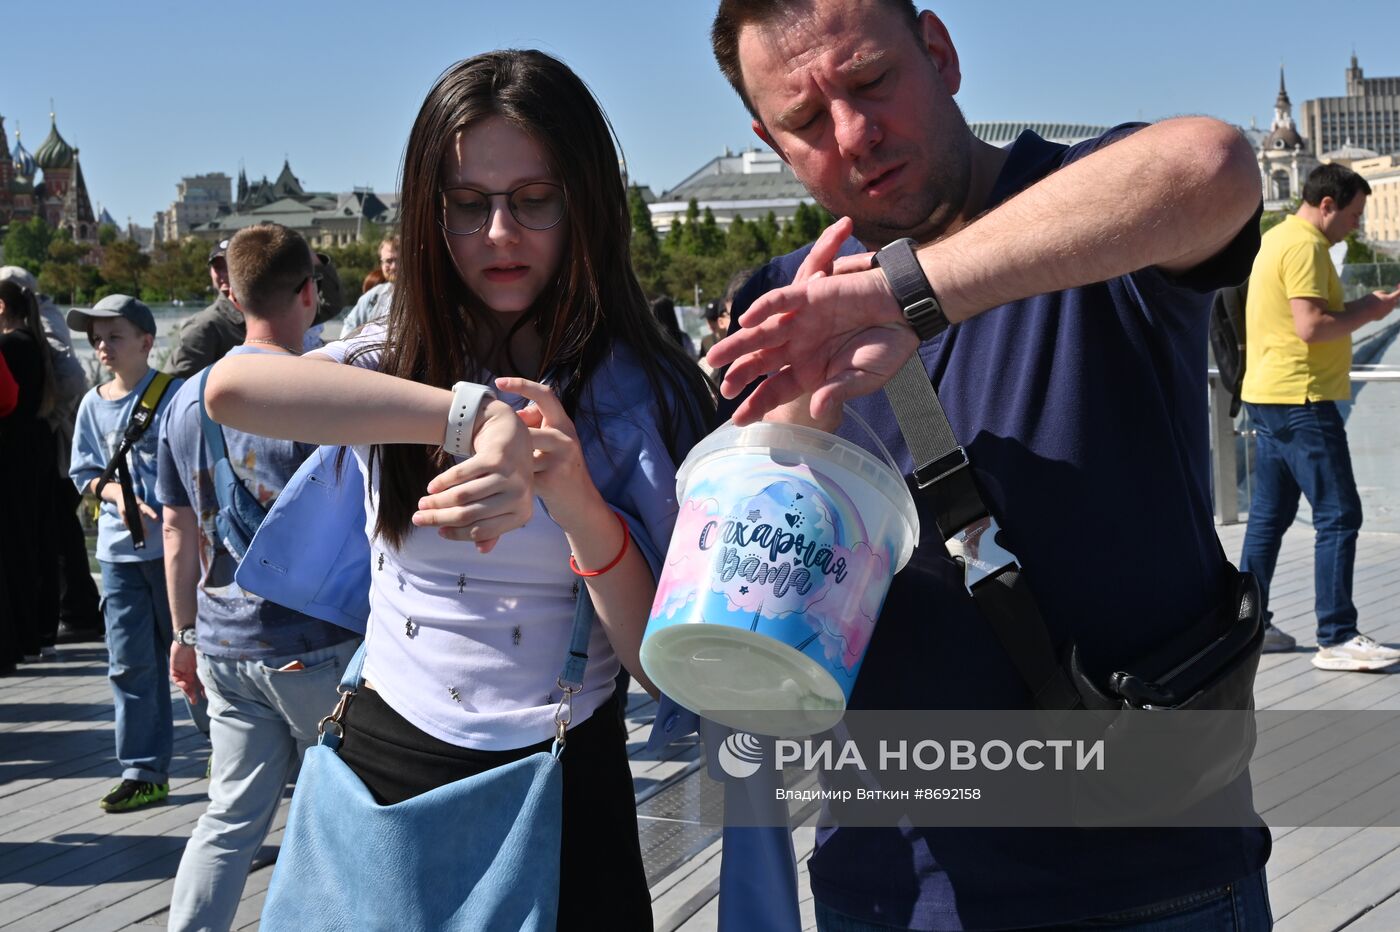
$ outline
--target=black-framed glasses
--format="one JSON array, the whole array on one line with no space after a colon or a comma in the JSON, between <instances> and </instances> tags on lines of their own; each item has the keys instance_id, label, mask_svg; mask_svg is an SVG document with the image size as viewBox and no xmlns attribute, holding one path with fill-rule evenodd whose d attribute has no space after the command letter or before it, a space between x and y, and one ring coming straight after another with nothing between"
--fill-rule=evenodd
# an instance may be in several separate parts
<instances>
[{"instance_id":1,"label":"black-framed glasses","mask_svg":"<svg viewBox=\"0 0 1400 932\"><path fill-rule=\"evenodd\" d=\"M457 235L471 235L481 230L490 219L492 198L505 197L511 216L524 228L536 231L548 230L563 220L566 206L565 192L561 186L550 182L532 182L508 191L496 192L485 192L469 187L444 188L441 193L442 203L440 224L449 233Z\"/></svg>"},{"instance_id":2,"label":"black-framed glasses","mask_svg":"<svg viewBox=\"0 0 1400 932\"><path fill-rule=\"evenodd\" d=\"M293 294L300 294L309 281L314 281L319 289L324 276L322 270L318 269L310 275L302 279L298 286L294 289Z\"/></svg>"}]
</instances>

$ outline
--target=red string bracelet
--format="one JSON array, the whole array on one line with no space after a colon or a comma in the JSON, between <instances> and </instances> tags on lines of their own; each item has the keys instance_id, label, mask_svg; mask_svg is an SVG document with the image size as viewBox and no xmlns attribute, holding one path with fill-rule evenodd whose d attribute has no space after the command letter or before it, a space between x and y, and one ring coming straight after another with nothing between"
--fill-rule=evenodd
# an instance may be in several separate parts
<instances>
[{"instance_id":1,"label":"red string bracelet","mask_svg":"<svg viewBox=\"0 0 1400 932\"><path fill-rule=\"evenodd\" d=\"M580 577L589 578L600 576L610 571L620 563L628 549L630 542L630 532L628 524L621 514L615 511L614 512L623 530L623 541L619 551L612 561L602 568L594 571L585 571L579 568L572 553L569 559L569 565L572 571Z\"/></svg>"}]
</instances>

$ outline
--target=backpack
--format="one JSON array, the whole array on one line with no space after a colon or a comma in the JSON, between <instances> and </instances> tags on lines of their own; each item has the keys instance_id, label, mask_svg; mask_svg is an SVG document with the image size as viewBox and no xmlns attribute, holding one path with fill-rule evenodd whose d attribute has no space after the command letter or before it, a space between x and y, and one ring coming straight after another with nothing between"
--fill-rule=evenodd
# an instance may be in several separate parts
<instances>
[{"instance_id":1,"label":"backpack","mask_svg":"<svg viewBox=\"0 0 1400 932\"><path fill-rule=\"evenodd\" d=\"M1232 418L1238 414L1241 404L1240 395L1246 367L1246 330L1245 317L1248 283L1248 279L1238 286L1222 288L1216 293L1211 307L1209 329L1210 348L1224 388L1231 395L1230 414Z\"/></svg>"},{"instance_id":2,"label":"backpack","mask_svg":"<svg viewBox=\"0 0 1400 932\"><path fill-rule=\"evenodd\" d=\"M210 367L206 367L201 374L199 395L201 424L205 441L211 455L212 477L219 510L215 517L215 530L225 549L241 562L268 511L247 489L232 468L221 427L210 418L204 405L204 393Z\"/></svg>"}]
</instances>

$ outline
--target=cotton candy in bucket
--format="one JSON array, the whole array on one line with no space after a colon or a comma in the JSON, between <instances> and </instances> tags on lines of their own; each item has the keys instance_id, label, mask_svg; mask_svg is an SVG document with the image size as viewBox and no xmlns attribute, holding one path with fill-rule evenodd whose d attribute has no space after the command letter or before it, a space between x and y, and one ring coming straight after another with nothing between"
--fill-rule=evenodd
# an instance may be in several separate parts
<instances>
[{"instance_id":1,"label":"cotton candy in bucket","mask_svg":"<svg viewBox=\"0 0 1400 932\"><path fill-rule=\"evenodd\" d=\"M918 538L918 514L903 478L890 466L850 442L818 430L795 425L760 423L740 428L726 424L695 447L678 472L679 512L641 649L641 663L651 681L680 704L725 725L750 732L784 736L806 735L834 726L844 712L893 575L906 564Z\"/></svg>"}]
</instances>

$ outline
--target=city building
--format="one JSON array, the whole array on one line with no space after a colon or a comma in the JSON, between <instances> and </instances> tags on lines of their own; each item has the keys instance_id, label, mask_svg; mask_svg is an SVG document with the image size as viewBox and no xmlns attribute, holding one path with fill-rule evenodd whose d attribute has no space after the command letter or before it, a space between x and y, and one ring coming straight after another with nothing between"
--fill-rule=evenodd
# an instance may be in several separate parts
<instances>
[{"instance_id":1,"label":"city building","mask_svg":"<svg viewBox=\"0 0 1400 932\"><path fill-rule=\"evenodd\" d=\"M969 127L974 136L987 143L1003 148L1012 143L1024 132L1030 130L1050 142L1065 145L1073 145L1100 136L1112 127L1099 125L1043 122L999 121L971 122Z\"/></svg>"},{"instance_id":2,"label":"city building","mask_svg":"<svg viewBox=\"0 0 1400 932\"><path fill-rule=\"evenodd\" d=\"M710 208L721 228L727 229L734 217L741 216L747 221L760 220L772 211L779 225L791 219L802 202L812 203L812 199L784 161L772 150L753 148L735 153L726 148L723 154L710 160L673 188L664 191L648 204L653 225L661 235L667 235L674 223L685 216L690 199L696 200L701 211Z\"/></svg>"},{"instance_id":3,"label":"city building","mask_svg":"<svg viewBox=\"0 0 1400 932\"><path fill-rule=\"evenodd\" d=\"M1349 166L1366 179L1372 190L1367 202L1363 218L1363 227L1367 240L1375 247L1392 254L1400 250L1400 153L1353 160Z\"/></svg>"},{"instance_id":4,"label":"city building","mask_svg":"<svg viewBox=\"0 0 1400 932\"><path fill-rule=\"evenodd\" d=\"M232 208L232 179L221 172L183 177L177 185L177 196L167 209L155 215L154 228L156 241L179 240L190 234L193 227L210 222L218 217L221 212L229 212Z\"/></svg>"},{"instance_id":5,"label":"city building","mask_svg":"<svg viewBox=\"0 0 1400 932\"><path fill-rule=\"evenodd\" d=\"M1299 132L1294 122L1291 101L1286 91L1283 68L1280 68L1280 82L1270 129L1258 144L1257 155L1266 210L1279 211L1291 209L1293 199L1300 195L1308 174L1320 163L1308 142Z\"/></svg>"},{"instance_id":6,"label":"city building","mask_svg":"<svg viewBox=\"0 0 1400 932\"><path fill-rule=\"evenodd\" d=\"M266 222L274 222L293 228L315 247L341 246L360 241L371 225L380 229L397 224L397 195L379 195L369 188L358 188L343 193L307 191L291 169L286 160L276 180L270 181L265 177L251 184L244 171L240 169L235 202L219 209L212 219L191 225L189 233L215 243L246 226Z\"/></svg>"},{"instance_id":7,"label":"city building","mask_svg":"<svg viewBox=\"0 0 1400 932\"><path fill-rule=\"evenodd\" d=\"M1365 78L1354 53L1345 74L1346 96L1318 98L1305 101L1302 108L1302 132L1309 141L1313 155L1321 159L1327 153L1349 145L1371 150L1382 155L1400 151L1400 77Z\"/></svg>"}]
</instances>

